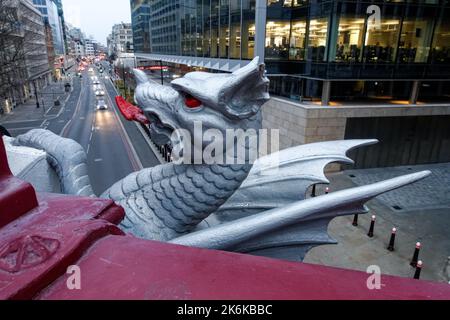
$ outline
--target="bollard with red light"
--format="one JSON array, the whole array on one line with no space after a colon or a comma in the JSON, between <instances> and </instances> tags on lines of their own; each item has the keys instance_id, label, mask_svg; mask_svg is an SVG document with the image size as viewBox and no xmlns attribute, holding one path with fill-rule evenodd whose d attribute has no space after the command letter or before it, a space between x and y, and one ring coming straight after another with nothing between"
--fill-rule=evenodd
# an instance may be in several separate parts
<instances>
[{"instance_id":1,"label":"bollard with red light","mask_svg":"<svg viewBox=\"0 0 450 320\"><path fill-rule=\"evenodd\" d=\"M330 193L330 189L328 186L325 190L325 194L329 194Z\"/></svg>"},{"instance_id":2,"label":"bollard with red light","mask_svg":"<svg viewBox=\"0 0 450 320\"><path fill-rule=\"evenodd\" d=\"M421 272L423 268L423 263L422 261L418 261L417 263L416 270L414 275L414 279L419 280L420 278Z\"/></svg>"},{"instance_id":3,"label":"bollard with red light","mask_svg":"<svg viewBox=\"0 0 450 320\"><path fill-rule=\"evenodd\" d=\"M371 224L368 234L369 237L372 238L374 237L374 232L376 217L374 214L372 217Z\"/></svg>"},{"instance_id":4,"label":"bollard with red light","mask_svg":"<svg viewBox=\"0 0 450 320\"><path fill-rule=\"evenodd\" d=\"M393 228L392 231L392 232L389 244L387 249L392 252L395 250L395 242L397 230L397 228Z\"/></svg>"},{"instance_id":5,"label":"bollard with red light","mask_svg":"<svg viewBox=\"0 0 450 320\"><path fill-rule=\"evenodd\" d=\"M420 251L421 247L421 243L419 241L416 245L416 246L413 257L410 264L413 267L417 267Z\"/></svg>"}]
</instances>

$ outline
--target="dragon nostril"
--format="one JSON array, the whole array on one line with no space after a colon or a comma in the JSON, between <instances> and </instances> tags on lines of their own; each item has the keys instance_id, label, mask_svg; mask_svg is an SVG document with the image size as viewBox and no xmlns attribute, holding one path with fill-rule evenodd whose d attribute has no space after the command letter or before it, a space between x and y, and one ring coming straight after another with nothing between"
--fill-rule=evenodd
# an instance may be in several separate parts
<instances>
[{"instance_id":1,"label":"dragon nostril","mask_svg":"<svg viewBox=\"0 0 450 320\"><path fill-rule=\"evenodd\" d=\"M201 106L202 104L203 103L199 100L195 98L190 95L186 95L185 98L185 105L190 108L197 108Z\"/></svg>"}]
</instances>

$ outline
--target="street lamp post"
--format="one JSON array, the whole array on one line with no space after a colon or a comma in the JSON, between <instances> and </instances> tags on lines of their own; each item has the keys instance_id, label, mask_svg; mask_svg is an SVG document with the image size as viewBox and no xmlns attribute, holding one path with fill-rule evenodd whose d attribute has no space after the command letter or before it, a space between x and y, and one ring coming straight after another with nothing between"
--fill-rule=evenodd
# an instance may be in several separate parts
<instances>
[{"instance_id":1,"label":"street lamp post","mask_svg":"<svg viewBox=\"0 0 450 320\"><path fill-rule=\"evenodd\" d=\"M161 80L161 84L164 85L164 81L163 70L163 62L162 60L158 61L160 62L160 66Z\"/></svg>"},{"instance_id":2,"label":"street lamp post","mask_svg":"<svg viewBox=\"0 0 450 320\"><path fill-rule=\"evenodd\" d=\"M126 93L127 89L126 84L126 80L125 75L126 77L125 70L125 65L123 61L121 61L120 66L121 64L122 72L122 78L124 87L124 91L125 97L126 99Z\"/></svg>"},{"instance_id":3,"label":"street lamp post","mask_svg":"<svg viewBox=\"0 0 450 320\"><path fill-rule=\"evenodd\" d=\"M36 108L38 108L39 110L40 106L38 96L37 90L36 81L33 81L34 90L36 102Z\"/></svg>"}]
</instances>

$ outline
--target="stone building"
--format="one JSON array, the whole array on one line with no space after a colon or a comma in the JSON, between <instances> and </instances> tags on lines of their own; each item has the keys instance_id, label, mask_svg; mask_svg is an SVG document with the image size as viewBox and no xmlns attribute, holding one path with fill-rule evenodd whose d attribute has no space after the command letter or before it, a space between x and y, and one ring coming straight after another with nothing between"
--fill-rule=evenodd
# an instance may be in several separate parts
<instances>
[{"instance_id":1,"label":"stone building","mask_svg":"<svg viewBox=\"0 0 450 320\"><path fill-rule=\"evenodd\" d=\"M30 1L26 0L12 0L8 2L15 13L18 22L16 33L9 35L16 38L14 52L20 52L19 58L11 69L7 74L6 78L1 79L2 82L7 81L7 89L5 93L6 99L3 106L8 112L18 104L24 103L29 99L34 97L36 91L39 92L51 79L51 71L49 65L45 28L41 13L36 9Z\"/></svg>"},{"instance_id":2,"label":"stone building","mask_svg":"<svg viewBox=\"0 0 450 320\"><path fill-rule=\"evenodd\" d=\"M108 38L108 50L110 55L118 56L122 53L132 53L134 49L133 44L133 37L131 23L122 23L114 25L112 28L112 31Z\"/></svg>"}]
</instances>

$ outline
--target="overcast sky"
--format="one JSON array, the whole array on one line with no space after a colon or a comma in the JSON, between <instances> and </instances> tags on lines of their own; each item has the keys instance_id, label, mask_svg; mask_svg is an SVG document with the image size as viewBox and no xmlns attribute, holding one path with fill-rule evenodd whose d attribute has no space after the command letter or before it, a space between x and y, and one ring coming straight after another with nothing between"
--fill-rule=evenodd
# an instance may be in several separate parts
<instances>
[{"instance_id":1,"label":"overcast sky","mask_svg":"<svg viewBox=\"0 0 450 320\"><path fill-rule=\"evenodd\" d=\"M98 41L105 45L107 36L111 33L112 26L117 23L131 21L130 2L129 0L63 0L63 5L65 20L74 26L82 29L88 37L91 35Z\"/></svg>"}]
</instances>

